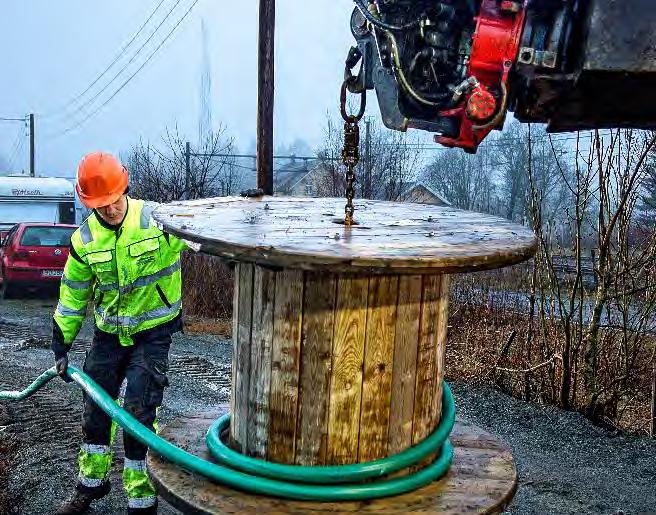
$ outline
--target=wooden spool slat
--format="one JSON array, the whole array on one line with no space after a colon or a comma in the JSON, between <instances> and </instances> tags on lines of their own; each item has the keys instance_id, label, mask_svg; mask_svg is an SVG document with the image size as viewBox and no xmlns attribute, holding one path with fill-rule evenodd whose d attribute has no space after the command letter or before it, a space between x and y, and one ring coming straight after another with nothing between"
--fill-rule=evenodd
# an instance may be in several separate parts
<instances>
[{"instance_id":1,"label":"wooden spool slat","mask_svg":"<svg viewBox=\"0 0 656 515\"><path fill-rule=\"evenodd\" d=\"M419 332L421 312L422 286L422 276L400 276L399 281L398 305L396 325L391 399L390 404L390 420L388 454L396 454L412 445L415 391L417 360Z\"/></svg>"},{"instance_id":2,"label":"wooden spool slat","mask_svg":"<svg viewBox=\"0 0 656 515\"><path fill-rule=\"evenodd\" d=\"M253 299L251 355L251 361L248 397L249 408L248 415L248 432L246 448L249 455L263 459L267 457L269 434L269 403L271 376L271 356L273 333L273 319L275 295L275 272L261 267L255 267Z\"/></svg>"},{"instance_id":3,"label":"wooden spool slat","mask_svg":"<svg viewBox=\"0 0 656 515\"><path fill-rule=\"evenodd\" d=\"M397 314L398 290L398 276L383 276L370 278L364 365L364 373L360 427L360 440L358 462L370 461L387 456L388 448L388 435L390 419L390 402Z\"/></svg>"},{"instance_id":4,"label":"wooden spool slat","mask_svg":"<svg viewBox=\"0 0 656 515\"><path fill-rule=\"evenodd\" d=\"M254 266L244 263L236 265L235 272L233 335L233 370L231 400L232 411L231 436L231 444L242 453L246 451L250 370L250 351L252 324L253 283L254 271Z\"/></svg>"},{"instance_id":5,"label":"wooden spool slat","mask_svg":"<svg viewBox=\"0 0 656 515\"><path fill-rule=\"evenodd\" d=\"M423 276L422 307L420 324L415 393L413 425L413 444L422 440L431 433L439 421L441 410L437 411L438 396L441 396L441 381L443 377L444 371L438 367L438 350L445 342L440 342L437 337L445 333L440 328L441 323L446 325L447 320L440 320L440 305L448 300L448 289L442 287L446 280L441 276Z\"/></svg>"},{"instance_id":6,"label":"wooden spool slat","mask_svg":"<svg viewBox=\"0 0 656 515\"><path fill-rule=\"evenodd\" d=\"M299 465L315 466L325 464L328 436L328 415L335 301L337 281L334 276L310 273L305 276L304 304L302 327L302 344L299 399L296 438L296 450L295 463Z\"/></svg>"},{"instance_id":7,"label":"wooden spool slat","mask_svg":"<svg viewBox=\"0 0 656 515\"><path fill-rule=\"evenodd\" d=\"M364 347L366 331L367 302L369 278L340 278L338 282L332 355L332 367L329 409L328 444L326 464L337 465L358 462L359 424L362 395L362 384Z\"/></svg>"},{"instance_id":8,"label":"wooden spool slat","mask_svg":"<svg viewBox=\"0 0 656 515\"><path fill-rule=\"evenodd\" d=\"M268 459L275 462L294 463L296 432L296 422L299 386L299 359L300 355L303 296L303 273L299 271L283 271L276 276L272 350L271 357L270 414Z\"/></svg>"}]
</instances>

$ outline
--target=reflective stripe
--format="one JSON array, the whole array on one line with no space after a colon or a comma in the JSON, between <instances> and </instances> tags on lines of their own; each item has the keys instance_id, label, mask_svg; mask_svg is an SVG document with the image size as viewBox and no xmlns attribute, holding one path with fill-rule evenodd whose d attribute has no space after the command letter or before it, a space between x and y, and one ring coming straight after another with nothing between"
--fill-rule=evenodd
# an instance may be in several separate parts
<instances>
[{"instance_id":1,"label":"reflective stripe","mask_svg":"<svg viewBox=\"0 0 656 515\"><path fill-rule=\"evenodd\" d=\"M172 265L163 269L158 272L145 276L139 278L132 283L121 287L121 294L129 293L131 291L137 288L146 286L155 283L160 279L173 274L182 267L179 260Z\"/></svg>"},{"instance_id":2,"label":"reflective stripe","mask_svg":"<svg viewBox=\"0 0 656 515\"><path fill-rule=\"evenodd\" d=\"M65 316L86 316L86 305L83 309L77 310L71 309L64 306L59 302L57 306L56 310L60 315Z\"/></svg>"},{"instance_id":3,"label":"reflective stripe","mask_svg":"<svg viewBox=\"0 0 656 515\"><path fill-rule=\"evenodd\" d=\"M133 460L126 458L124 460L124 467L138 472L146 472L146 460Z\"/></svg>"},{"instance_id":4,"label":"reflective stripe","mask_svg":"<svg viewBox=\"0 0 656 515\"><path fill-rule=\"evenodd\" d=\"M156 282L160 279L171 275L181 269L181 264L179 260L172 265L163 269L158 272L145 276L141 277L129 284L120 287L120 294L126 294L137 288L147 286ZM119 288L117 283L110 283L108 284L100 284L97 286L98 290L104 292L111 291L115 291Z\"/></svg>"},{"instance_id":5,"label":"reflective stripe","mask_svg":"<svg viewBox=\"0 0 656 515\"><path fill-rule=\"evenodd\" d=\"M140 225L141 229L148 229L150 225L150 221L152 213L158 205L150 202L145 202L142 208L140 219Z\"/></svg>"},{"instance_id":6,"label":"reflective stripe","mask_svg":"<svg viewBox=\"0 0 656 515\"><path fill-rule=\"evenodd\" d=\"M78 482L82 485L86 487L92 488L96 488L101 486L105 480L103 479L98 479L88 478L81 475L79 475L78 478Z\"/></svg>"},{"instance_id":7,"label":"reflective stripe","mask_svg":"<svg viewBox=\"0 0 656 515\"><path fill-rule=\"evenodd\" d=\"M118 289L118 284L116 283L112 283L108 284L99 284L97 285L97 289L102 292L110 291L114 291Z\"/></svg>"},{"instance_id":8,"label":"reflective stripe","mask_svg":"<svg viewBox=\"0 0 656 515\"><path fill-rule=\"evenodd\" d=\"M170 306L170 308L165 306L144 313L136 317L122 316L124 317L111 316L107 316L104 310L100 307L97 308L97 312L104 324L113 326L134 327L145 321L163 318L167 316L175 314L181 307L181 300L179 300Z\"/></svg>"},{"instance_id":9,"label":"reflective stripe","mask_svg":"<svg viewBox=\"0 0 656 515\"><path fill-rule=\"evenodd\" d=\"M92 281L74 281L67 278L64 275L62 278L62 283L72 289L79 290L84 290L90 288Z\"/></svg>"},{"instance_id":10,"label":"reflective stripe","mask_svg":"<svg viewBox=\"0 0 656 515\"><path fill-rule=\"evenodd\" d=\"M110 446L103 445L89 444L84 444L81 446L81 450L89 454L107 455L111 453L111 449Z\"/></svg>"},{"instance_id":11,"label":"reflective stripe","mask_svg":"<svg viewBox=\"0 0 656 515\"><path fill-rule=\"evenodd\" d=\"M147 497L131 499L128 499L128 508L148 508L154 506L157 502L157 496L151 496Z\"/></svg>"},{"instance_id":12,"label":"reflective stripe","mask_svg":"<svg viewBox=\"0 0 656 515\"><path fill-rule=\"evenodd\" d=\"M88 219L84 221L84 222L80 227L80 233L81 239L83 244L86 245L92 242L93 240L93 236L92 234L88 223Z\"/></svg>"}]
</instances>

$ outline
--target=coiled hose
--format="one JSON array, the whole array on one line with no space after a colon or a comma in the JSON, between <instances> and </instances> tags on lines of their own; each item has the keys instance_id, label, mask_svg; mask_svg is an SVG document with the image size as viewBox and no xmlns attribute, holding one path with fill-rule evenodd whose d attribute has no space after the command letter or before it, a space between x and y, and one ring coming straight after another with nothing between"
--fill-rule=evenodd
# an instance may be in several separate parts
<instances>
[{"instance_id":1,"label":"coiled hose","mask_svg":"<svg viewBox=\"0 0 656 515\"><path fill-rule=\"evenodd\" d=\"M449 385L444 382L442 419L436 430L423 441L396 455L367 463L338 466L326 466L310 467L278 464L248 457L231 450L221 441L220 434L229 427L230 415L224 415L211 426L206 436L206 441L210 451L220 464L212 463L179 448L155 434L120 406L89 376L74 366L68 366L68 376L95 401L98 406L129 434L158 454L185 469L232 488L253 493L289 499L313 501L358 501L398 495L420 488L443 476L449 469L453 455L453 448L448 439L455 421L455 404ZM32 395L58 375L54 367L46 371L24 390L0 392L0 400L22 400ZM386 480L360 482L387 475L417 464L439 452L437 459L422 469L405 476Z\"/></svg>"}]
</instances>

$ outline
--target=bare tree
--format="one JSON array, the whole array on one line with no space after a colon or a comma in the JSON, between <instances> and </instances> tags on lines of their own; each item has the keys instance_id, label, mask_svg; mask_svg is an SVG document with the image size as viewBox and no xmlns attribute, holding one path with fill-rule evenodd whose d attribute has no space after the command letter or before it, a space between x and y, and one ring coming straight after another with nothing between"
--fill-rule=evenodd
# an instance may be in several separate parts
<instances>
[{"instance_id":1,"label":"bare tree","mask_svg":"<svg viewBox=\"0 0 656 515\"><path fill-rule=\"evenodd\" d=\"M642 183L647 175L647 158L656 143L656 135L634 131L616 131L606 138L595 132L588 141L577 140L572 174L565 168L563 156L553 152L552 160L556 166L559 179L569 191L568 202L562 206L564 230L569 232L570 247L563 246L550 224L545 224L542 216L545 190L529 165L530 207L532 224L540 243L534 264L531 297L531 320L524 355L528 363L555 359L560 364L560 377L557 381L555 365L542 371L544 380L553 385L556 399L565 408L578 407L594 420L619 424L632 399L644 398L654 362L654 350L650 346L650 334L655 330L656 292L653 273L656 256L656 234L653 228L637 231L637 207ZM559 327L560 338L554 339L547 327ZM585 282L585 275L593 273L595 280L591 288ZM590 248L589 232L594 235L594 248ZM573 269L573 277L562 272L563 268Z\"/></svg>"},{"instance_id":2,"label":"bare tree","mask_svg":"<svg viewBox=\"0 0 656 515\"><path fill-rule=\"evenodd\" d=\"M227 195L235 193L240 184L240 174L235 164L232 139L226 137L224 127L203 139L200 147L191 149L189 163L189 174L187 170L186 140L180 134L177 127L172 131L167 129L161 148L140 142L131 149L124 159L131 174L131 189L135 195L145 199L165 202L185 198L201 198L219 195Z\"/></svg>"},{"instance_id":3,"label":"bare tree","mask_svg":"<svg viewBox=\"0 0 656 515\"><path fill-rule=\"evenodd\" d=\"M362 198L397 201L416 178L421 152L416 140L412 139L409 135L388 130L372 117L360 123L360 162L356 170L357 182L356 196ZM340 196L344 194L345 186L345 173L341 160L344 134L343 127L328 116L324 136L324 140L318 153L320 172L315 174L315 190L318 196Z\"/></svg>"},{"instance_id":4,"label":"bare tree","mask_svg":"<svg viewBox=\"0 0 656 515\"><path fill-rule=\"evenodd\" d=\"M426 167L422 173L423 178L435 189L439 192L455 207L469 210L489 212L495 212L496 202L496 187L494 179L494 171L491 161L492 155L487 149L480 149L476 155L467 155L459 149L450 149L439 153L437 157Z\"/></svg>"}]
</instances>

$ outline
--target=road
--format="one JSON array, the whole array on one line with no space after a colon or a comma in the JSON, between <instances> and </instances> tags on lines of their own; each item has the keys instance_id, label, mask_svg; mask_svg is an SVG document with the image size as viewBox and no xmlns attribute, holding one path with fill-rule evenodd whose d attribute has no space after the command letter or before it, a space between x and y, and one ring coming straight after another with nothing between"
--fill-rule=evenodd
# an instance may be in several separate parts
<instances>
[{"instance_id":1,"label":"road","mask_svg":"<svg viewBox=\"0 0 656 515\"><path fill-rule=\"evenodd\" d=\"M520 480L518 493L509 511L515 513L656 513L656 441L609 431L595 426L578 414L516 400L487 386L457 382L452 385L460 414L498 436L510 446L517 462ZM13 456L8 493L13 498L17 514L51 514L56 506L73 488L76 475L76 455L80 441L81 395L74 386L56 380L36 396L23 402L0 405L0 440L17 443L17 453ZM161 416L164 423L185 412L203 411L229 400L231 364L231 346L229 341L213 335L176 335L171 353L170 386L166 393ZM12 389L25 385L53 362L48 347L53 299L0 301L0 389ZM124 513L125 500L120 481L121 466L115 466L111 475L113 490L108 497L97 503L93 514ZM81 365L92 329L86 324L73 351L73 361ZM163 502L159 513L170 515L180 513ZM116 445L117 463L122 460L120 445Z\"/></svg>"},{"instance_id":2,"label":"road","mask_svg":"<svg viewBox=\"0 0 656 515\"><path fill-rule=\"evenodd\" d=\"M478 305L488 305L500 310L507 309L524 314L530 314L530 294L526 292L500 291L484 288L467 288L462 291L454 290L452 294L455 300L461 302L465 301L474 303ZM602 313L601 320L602 327L623 327L622 313L615 304L609 303ZM569 307L569 300L565 301L565 311L561 311L560 306L557 302L552 302L556 297L546 296L545 301L545 313L548 317L561 318ZM627 312L629 329L635 329L642 313L637 306L632 305ZM595 303L593 299L585 299L583 303L582 315L583 323L587 324L591 319ZM643 332L656 333L656 312L652 312L651 316L646 319L644 326L639 329ZM536 312L539 308L540 296L536 295Z\"/></svg>"}]
</instances>

